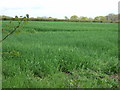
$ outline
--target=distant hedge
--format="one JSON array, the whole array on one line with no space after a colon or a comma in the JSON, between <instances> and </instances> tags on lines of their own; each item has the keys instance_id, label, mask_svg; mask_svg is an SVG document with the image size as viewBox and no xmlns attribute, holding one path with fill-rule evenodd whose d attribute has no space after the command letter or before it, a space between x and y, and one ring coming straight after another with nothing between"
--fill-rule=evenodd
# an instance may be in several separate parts
<instances>
[{"instance_id":1,"label":"distant hedge","mask_svg":"<svg viewBox=\"0 0 120 90\"><path fill-rule=\"evenodd\" d=\"M95 20L73 20L69 19L65 20L67 19L63 19L51 18L44 18L40 17L42 18L29 18L28 21L61 21L74 22L93 22L106 23L120 23L120 21L116 20L118 21L107 20L103 21ZM16 21L16 19L12 17L6 16L0 16L1 17L0 20L6 21L9 20ZM19 19L20 19L20 18L19 17Z\"/></svg>"}]
</instances>

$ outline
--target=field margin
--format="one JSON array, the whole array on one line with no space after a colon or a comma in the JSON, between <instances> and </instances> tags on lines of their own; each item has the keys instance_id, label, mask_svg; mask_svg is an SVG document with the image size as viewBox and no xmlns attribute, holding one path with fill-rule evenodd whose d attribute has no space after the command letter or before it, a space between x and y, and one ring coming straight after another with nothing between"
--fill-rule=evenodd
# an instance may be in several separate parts
<instances>
[{"instance_id":1,"label":"field margin","mask_svg":"<svg viewBox=\"0 0 120 90\"><path fill-rule=\"evenodd\" d=\"M0 44L0 89L2 89L2 42ZM2 19L1 18L3 17L0 17L0 39L2 40Z\"/></svg>"},{"instance_id":2,"label":"field margin","mask_svg":"<svg viewBox=\"0 0 120 90\"><path fill-rule=\"evenodd\" d=\"M120 23L118 23L118 73L119 79L118 81L119 85L119 89L120 87ZM120 14L120 0L118 3L118 14ZM120 21L120 15L118 15L118 21Z\"/></svg>"}]
</instances>

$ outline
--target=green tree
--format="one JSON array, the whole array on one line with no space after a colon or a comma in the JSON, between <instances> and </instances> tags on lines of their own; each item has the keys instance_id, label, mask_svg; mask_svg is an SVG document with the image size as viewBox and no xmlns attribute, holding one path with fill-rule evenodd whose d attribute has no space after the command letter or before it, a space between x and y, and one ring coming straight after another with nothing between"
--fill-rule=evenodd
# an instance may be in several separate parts
<instances>
[{"instance_id":1,"label":"green tree","mask_svg":"<svg viewBox=\"0 0 120 90\"><path fill-rule=\"evenodd\" d=\"M15 19L18 19L18 16L15 16Z\"/></svg>"},{"instance_id":2,"label":"green tree","mask_svg":"<svg viewBox=\"0 0 120 90\"><path fill-rule=\"evenodd\" d=\"M64 16L65 20L69 20L69 19L66 15L65 18Z\"/></svg>"},{"instance_id":3,"label":"green tree","mask_svg":"<svg viewBox=\"0 0 120 90\"><path fill-rule=\"evenodd\" d=\"M78 20L78 16L76 15L74 15L70 17L70 21L71 20L75 21Z\"/></svg>"},{"instance_id":4,"label":"green tree","mask_svg":"<svg viewBox=\"0 0 120 90\"><path fill-rule=\"evenodd\" d=\"M80 21L88 21L88 17L80 17Z\"/></svg>"},{"instance_id":5,"label":"green tree","mask_svg":"<svg viewBox=\"0 0 120 90\"><path fill-rule=\"evenodd\" d=\"M26 17L29 18L29 14L26 14Z\"/></svg>"},{"instance_id":6,"label":"green tree","mask_svg":"<svg viewBox=\"0 0 120 90\"><path fill-rule=\"evenodd\" d=\"M93 18L88 18L88 22L89 20L90 22L93 21Z\"/></svg>"},{"instance_id":7,"label":"green tree","mask_svg":"<svg viewBox=\"0 0 120 90\"><path fill-rule=\"evenodd\" d=\"M100 19L97 15L94 19L95 21L99 21Z\"/></svg>"},{"instance_id":8,"label":"green tree","mask_svg":"<svg viewBox=\"0 0 120 90\"><path fill-rule=\"evenodd\" d=\"M100 22L106 21L106 17L104 16L98 16L93 19L96 21L102 21Z\"/></svg>"}]
</instances>

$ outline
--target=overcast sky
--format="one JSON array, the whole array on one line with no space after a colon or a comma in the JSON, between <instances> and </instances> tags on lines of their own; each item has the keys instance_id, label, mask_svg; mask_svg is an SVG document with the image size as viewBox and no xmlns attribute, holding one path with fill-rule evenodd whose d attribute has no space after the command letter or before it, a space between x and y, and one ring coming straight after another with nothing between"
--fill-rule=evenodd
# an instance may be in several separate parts
<instances>
[{"instance_id":1,"label":"overcast sky","mask_svg":"<svg viewBox=\"0 0 120 90\"><path fill-rule=\"evenodd\" d=\"M64 16L68 16L69 17L73 15L82 16L92 17L99 16L104 15L102 16L109 14L109 13L113 13L117 14L118 12L118 1L120 0L0 0L0 14L3 15L13 16L17 15L21 16L21 15L23 16L28 13L31 16L29 17L45 16L49 17L49 16L57 18L64 18Z\"/></svg>"}]
</instances>

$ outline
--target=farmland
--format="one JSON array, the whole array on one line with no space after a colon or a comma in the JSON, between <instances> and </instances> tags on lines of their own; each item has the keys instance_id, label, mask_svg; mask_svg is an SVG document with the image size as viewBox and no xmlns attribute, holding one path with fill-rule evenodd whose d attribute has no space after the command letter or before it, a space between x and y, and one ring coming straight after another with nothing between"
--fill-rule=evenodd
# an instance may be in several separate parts
<instances>
[{"instance_id":1,"label":"farmland","mask_svg":"<svg viewBox=\"0 0 120 90\"><path fill-rule=\"evenodd\" d=\"M19 29L20 32L14 34L4 41L2 45L3 51L2 69L2 73L3 83L2 81L3 88L113 88L118 87L118 80L117 82L118 76L117 77L118 69L118 40L117 23L104 23L70 22L56 22L34 21L29 21L24 27ZM9 22L3 20L3 28L9 31L9 29L4 25ZM16 24L15 20L13 23ZM4 32L3 35L4 37Z\"/></svg>"}]
</instances>

